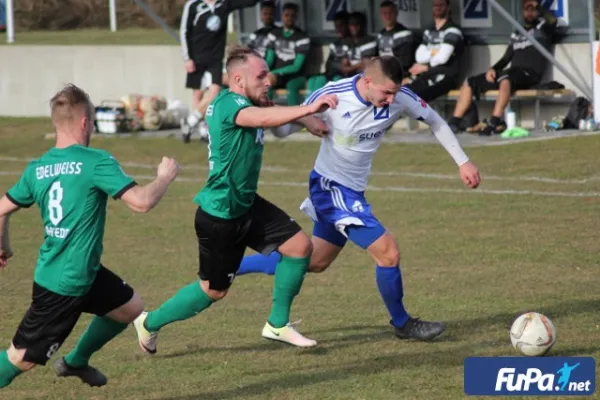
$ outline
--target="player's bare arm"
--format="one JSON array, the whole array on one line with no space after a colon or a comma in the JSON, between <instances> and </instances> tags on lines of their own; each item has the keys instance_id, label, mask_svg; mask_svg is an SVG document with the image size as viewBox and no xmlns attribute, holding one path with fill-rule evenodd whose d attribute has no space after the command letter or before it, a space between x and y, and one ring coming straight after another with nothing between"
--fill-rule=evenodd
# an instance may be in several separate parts
<instances>
[{"instance_id":1,"label":"player's bare arm","mask_svg":"<svg viewBox=\"0 0 600 400\"><path fill-rule=\"evenodd\" d=\"M328 108L335 109L338 102L337 96L333 95L321 96L317 101L309 105L305 105L288 107L272 107L268 108L256 107L248 107L241 110L238 114L235 121L236 125L244 127L257 127L270 128L277 127L316 113L322 112Z\"/></svg>"},{"instance_id":2,"label":"player's bare arm","mask_svg":"<svg viewBox=\"0 0 600 400\"><path fill-rule=\"evenodd\" d=\"M4 268L7 264L7 260L13 255L10 245L9 236L9 221L10 215L19 210L21 208L9 200L7 196L3 196L0 200L0 269Z\"/></svg>"},{"instance_id":3,"label":"player's bare arm","mask_svg":"<svg viewBox=\"0 0 600 400\"><path fill-rule=\"evenodd\" d=\"M175 179L179 171L180 167L173 158L164 157L158 167L157 176L152 182L144 186L135 186L125 192L121 197L128 207L137 212L144 213L148 212L157 205L166 193L169 186Z\"/></svg>"}]
</instances>

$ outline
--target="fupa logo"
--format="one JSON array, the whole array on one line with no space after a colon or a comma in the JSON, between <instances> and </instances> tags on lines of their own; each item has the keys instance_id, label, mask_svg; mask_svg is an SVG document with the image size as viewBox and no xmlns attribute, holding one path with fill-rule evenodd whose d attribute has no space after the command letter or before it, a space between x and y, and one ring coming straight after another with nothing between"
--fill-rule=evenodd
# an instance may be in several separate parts
<instances>
[{"instance_id":1,"label":"fupa logo","mask_svg":"<svg viewBox=\"0 0 600 400\"><path fill-rule=\"evenodd\" d=\"M514 357L472 357L465 359L464 382L465 393L469 395L558 395L563 396L570 395L592 395L595 391L595 360L591 357L542 357L536 358Z\"/></svg>"}]
</instances>

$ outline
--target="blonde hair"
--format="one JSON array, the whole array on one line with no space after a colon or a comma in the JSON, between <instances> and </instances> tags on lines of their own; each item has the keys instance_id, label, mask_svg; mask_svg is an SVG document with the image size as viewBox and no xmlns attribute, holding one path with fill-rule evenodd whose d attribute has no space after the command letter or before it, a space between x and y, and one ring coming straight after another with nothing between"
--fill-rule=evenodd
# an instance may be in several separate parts
<instances>
[{"instance_id":1,"label":"blonde hair","mask_svg":"<svg viewBox=\"0 0 600 400\"><path fill-rule=\"evenodd\" d=\"M84 112L86 117L90 119L92 118L93 106L89 96L85 91L73 84L69 84L54 95L50 101L51 115L52 121L54 125L62 123L74 121L80 112Z\"/></svg>"}]
</instances>

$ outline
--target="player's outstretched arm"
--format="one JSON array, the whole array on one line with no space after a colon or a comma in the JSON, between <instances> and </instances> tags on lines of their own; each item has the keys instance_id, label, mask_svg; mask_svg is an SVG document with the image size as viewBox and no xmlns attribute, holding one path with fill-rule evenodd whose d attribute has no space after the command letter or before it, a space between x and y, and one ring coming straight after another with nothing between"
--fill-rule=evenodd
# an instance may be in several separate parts
<instances>
[{"instance_id":1,"label":"player's outstretched arm","mask_svg":"<svg viewBox=\"0 0 600 400\"><path fill-rule=\"evenodd\" d=\"M460 145L454 134L444 119L433 110L431 110L424 122L430 126L436 138L454 160L459 167L459 172L462 180L467 186L474 189L478 187L481 180L479 172L477 168L469 159Z\"/></svg>"},{"instance_id":2,"label":"player's outstretched arm","mask_svg":"<svg viewBox=\"0 0 600 400\"><path fill-rule=\"evenodd\" d=\"M0 200L0 269L4 268L7 264L7 260L13 255L10 245L9 236L9 219L11 214L19 210L21 208L6 197L8 196L3 196Z\"/></svg>"},{"instance_id":3,"label":"player's outstretched arm","mask_svg":"<svg viewBox=\"0 0 600 400\"><path fill-rule=\"evenodd\" d=\"M415 102L407 103L411 105L409 112L413 118L421 120L430 126L436 138L452 158L458 167L460 177L465 184L472 189L478 187L481 180L477 167L471 162L458 142L454 134L444 119L430 107L426 103Z\"/></svg>"},{"instance_id":4,"label":"player's outstretched arm","mask_svg":"<svg viewBox=\"0 0 600 400\"><path fill-rule=\"evenodd\" d=\"M281 126L312 114L322 112L328 108L335 109L339 100L336 95L325 95L320 97L310 105L305 105L286 107L270 107L266 108L254 107L243 108L237 115L235 121L236 125L246 127L252 127L271 128Z\"/></svg>"},{"instance_id":5,"label":"player's outstretched arm","mask_svg":"<svg viewBox=\"0 0 600 400\"><path fill-rule=\"evenodd\" d=\"M175 160L164 156L157 170L157 176L153 181L146 185L142 186L134 186L121 195L121 199L126 203L128 207L137 212L144 213L148 212L158 204L167 191L168 187L175 179L179 171L179 166Z\"/></svg>"},{"instance_id":6,"label":"player's outstretched arm","mask_svg":"<svg viewBox=\"0 0 600 400\"><path fill-rule=\"evenodd\" d=\"M277 127L273 129L274 135L279 138L283 138L300 131L305 127L310 133L316 136L321 137L328 133L328 128L324 121L320 119L313 115L311 115L301 118L294 122Z\"/></svg>"}]
</instances>

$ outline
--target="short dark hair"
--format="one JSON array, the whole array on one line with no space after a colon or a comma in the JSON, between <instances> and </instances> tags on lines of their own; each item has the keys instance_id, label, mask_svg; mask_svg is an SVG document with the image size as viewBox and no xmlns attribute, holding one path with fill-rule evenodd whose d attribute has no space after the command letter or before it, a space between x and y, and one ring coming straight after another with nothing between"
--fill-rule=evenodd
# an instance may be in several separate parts
<instances>
[{"instance_id":1,"label":"short dark hair","mask_svg":"<svg viewBox=\"0 0 600 400\"><path fill-rule=\"evenodd\" d=\"M366 28L367 19L365 14L361 12L353 12L349 15L348 22L350 24L359 24L361 27Z\"/></svg>"},{"instance_id":2,"label":"short dark hair","mask_svg":"<svg viewBox=\"0 0 600 400\"><path fill-rule=\"evenodd\" d=\"M261 9L268 8L275 8L275 3L273 1L269 0L265 0L261 3L260 7Z\"/></svg>"},{"instance_id":3,"label":"short dark hair","mask_svg":"<svg viewBox=\"0 0 600 400\"><path fill-rule=\"evenodd\" d=\"M394 83L399 84L402 82L404 75L404 71L400 62L396 57L392 56L380 56L372 59L371 62L378 65L384 76L385 76L394 82Z\"/></svg>"},{"instance_id":4,"label":"short dark hair","mask_svg":"<svg viewBox=\"0 0 600 400\"><path fill-rule=\"evenodd\" d=\"M262 58L260 54L254 50L246 47L238 46L231 49L228 54L226 61L226 69L229 70L234 64L239 63L243 63L247 62L249 58L253 56L255 57Z\"/></svg>"},{"instance_id":5,"label":"short dark hair","mask_svg":"<svg viewBox=\"0 0 600 400\"><path fill-rule=\"evenodd\" d=\"M337 12L334 17L334 21L341 21L339 20L347 21L349 17L350 14L346 11L342 10Z\"/></svg>"},{"instance_id":6,"label":"short dark hair","mask_svg":"<svg viewBox=\"0 0 600 400\"><path fill-rule=\"evenodd\" d=\"M298 5L294 3L285 3L283 6L283 10L289 9L293 10L297 12L298 10Z\"/></svg>"},{"instance_id":7,"label":"short dark hair","mask_svg":"<svg viewBox=\"0 0 600 400\"><path fill-rule=\"evenodd\" d=\"M384 0L386 1L382 1L380 5L380 8L388 7L392 7L397 9L397 5L394 1L388 0Z\"/></svg>"}]
</instances>

